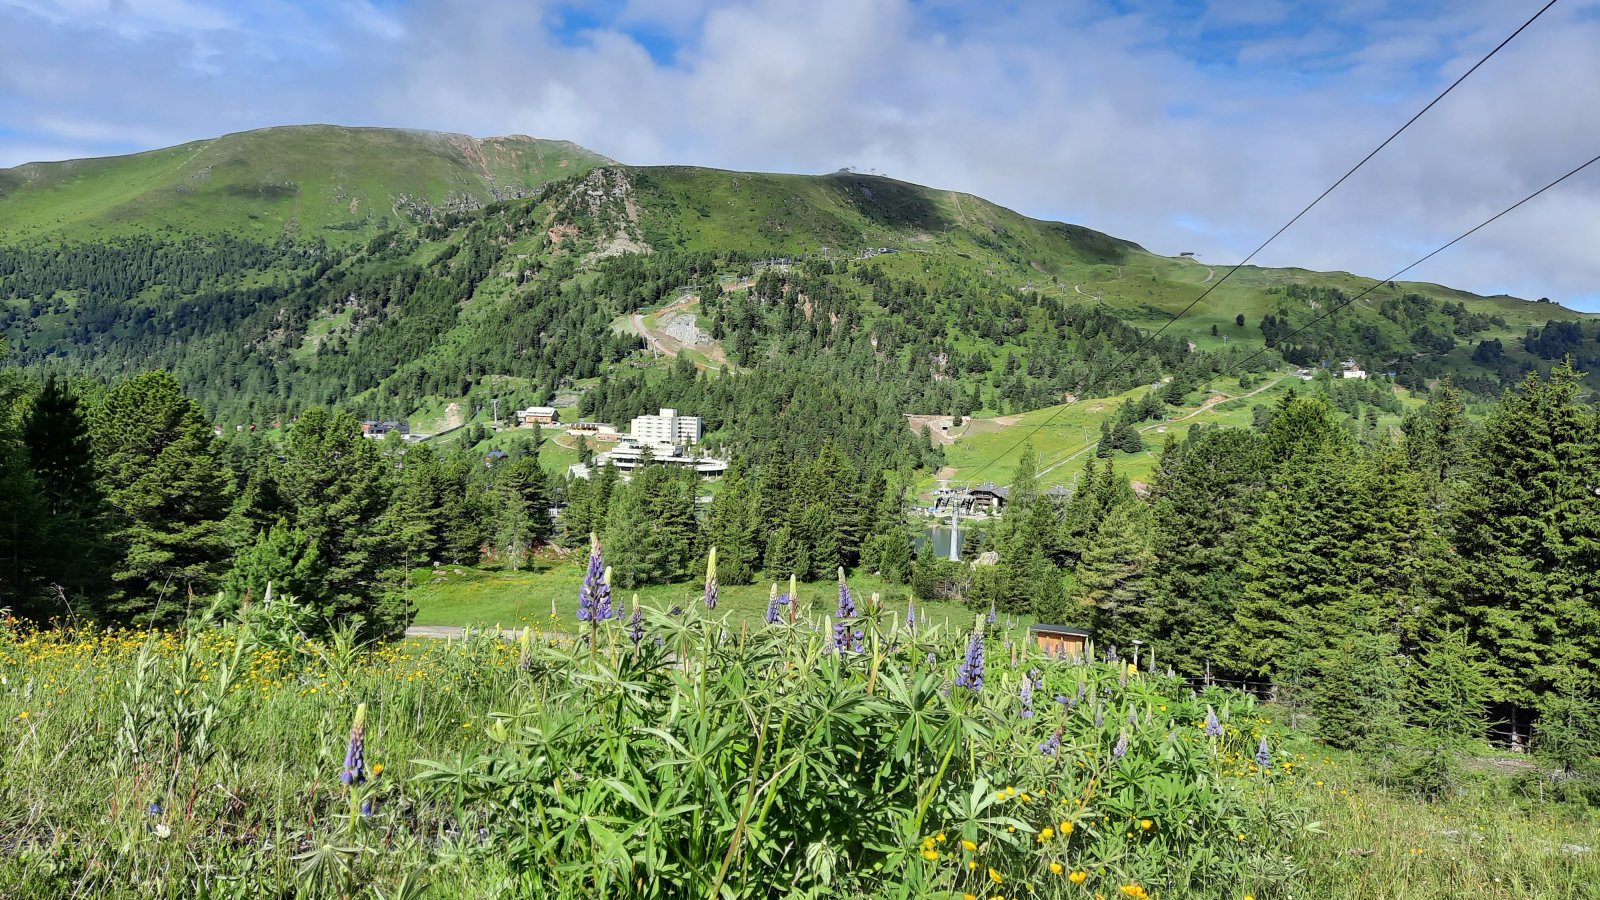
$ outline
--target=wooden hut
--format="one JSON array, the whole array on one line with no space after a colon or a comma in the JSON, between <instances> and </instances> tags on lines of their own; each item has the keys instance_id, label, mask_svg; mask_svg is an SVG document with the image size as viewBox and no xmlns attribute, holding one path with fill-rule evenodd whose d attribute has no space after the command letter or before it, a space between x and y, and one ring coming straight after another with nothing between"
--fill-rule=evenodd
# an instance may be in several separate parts
<instances>
[{"instance_id":1,"label":"wooden hut","mask_svg":"<svg viewBox=\"0 0 1600 900\"><path fill-rule=\"evenodd\" d=\"M1093 635L1091 630L1058 625L1038 624L1030 627L1029 631L1039 649L1052 658L1065 659L1069 658L1080 659L1084 657L1088 640Z\"/></svg>"}]
</instances>

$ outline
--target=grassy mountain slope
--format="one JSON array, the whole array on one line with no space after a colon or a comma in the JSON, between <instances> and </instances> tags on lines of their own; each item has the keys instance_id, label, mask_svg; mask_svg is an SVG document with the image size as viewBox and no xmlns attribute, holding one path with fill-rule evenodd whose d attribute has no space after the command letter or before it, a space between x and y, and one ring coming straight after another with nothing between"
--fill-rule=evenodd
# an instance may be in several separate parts
<instances>
[{"instance_id":1,"label":"grassy mountain slope","mask_svg":"<svg viewBox=\"0 0 1600 900\"><path fill-rule=\"evenodd\" d=\"M439 132L316 125L261 129L128 156L25 165L0 171L0 239L14 241L53 235L90 240L115 234L229 232L262 241L323 236L331 241L359 238L440 212L472 210L490 201L525 196L541 184L582 172L609 160L571 143L516 136L481 139Z\"/></svg>"},{"instance_id":2,"label":"grassy mountain slope","mask_svg":"<svg viewBox=\"0 0 1600 900\"><path fill-rule=\"evenodd\" d=\"M1478 295L1425 283L1384 284L1337 315L1295 334L1330 306L1375 284L1351 273L1246 267L1169 328L1137 371L1105 378L1120 362L1105 323L1119 320L1150 331L1165 324L1226 269L1151 253L1136 244L1075 225L1035 220L969 195L844 171L822 176L743 173L691 167L620 167L574 145L516 137L479 139L428 132L307 126L248 132L127 157L25 166L0 172L0 319L17 359L110 377L133 366L170 365L218 412L252 406L269 419L309 403L337 403L375 415L470 421L490 393L572 401L601 377L670 369L673 358L629 349L638 340L611 333L635 313L680 302L738 372L775 364L796 346L785 339L784 297L800 299L804 330L815 332L814 302L900 368L906 413L1009 417L1077 396L1116 395L1198 357L1191 391L1201 404L1200 382L1271 341L1275 348L1245 368L1356 358L1372 372L1396 370L1407 385L1447 376L1485 396L1566 352L1600 360L1600 319L1552 304ZM195 237L217 233L274 246L254 256L224 247L215 258L249 258L248 264L199 266ZM961 442L949 450L956 469L973 469L985 444ZM74 263L42 249L54 237L93 250ZM1570 324L1557 341L1535 340L1550 322ZM700 301L715 277L731 299ZM748 340L736 359L730 335L742 327ZM779 285L756 285L762 271L779 274ZM1224 376L1214 390L1236 394Z\"/></svg>"}]
</instances>

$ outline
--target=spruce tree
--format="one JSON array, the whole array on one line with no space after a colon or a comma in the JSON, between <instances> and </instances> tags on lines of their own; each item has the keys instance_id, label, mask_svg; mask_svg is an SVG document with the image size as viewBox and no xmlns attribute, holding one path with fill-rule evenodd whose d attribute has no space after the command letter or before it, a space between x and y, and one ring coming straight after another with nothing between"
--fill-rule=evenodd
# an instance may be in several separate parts
<instances>
[{"instance_id":1,"label":"spruce tree","mask_svg":"<svg viewBox=\"0 0 1600 900\"><path fill-rule=\"evenodd\" d=\"M708 510L704 529L706 545L718 547L718 575L721 582L732 585L748 584L753 582L761 564L761 523L755 503L754 490L743 463L735 461L724 476L719 490L713 498Z\"/></svg>"},{"instance_id":2,"label":"spruce tree","mask_svg":"<svg viewBox=\"0 0 1600 900\"><path fill-rule=\"evenodd\" d=\"M46 513L41 523L44 539L39 569L41 577L73 594L75 601L103 588L103 570L112 557L104 535L104 504L97 478L87 421L74 394L59 380L51 376L31 405L24 419L21 436Z\"/></svg>"},{"instance_id":3,"label":"spruce tree","mask_svg":"<svg viewBox=\"0 0 1600 900\"><path fill-rule=\"evenodd\" d=\"M1156 562L1151 573L1157 585L1151 605L1149 626L1164 658L1181 671L1196 675L1205 671L1208 662L1221 662L1217 650L1231 642L1233 608L1245 585L1240 568L1246 534L1255 515L1266 480L1266 463L1260 438L1245 429L1208 429L1180 444L1172 444L1164 451L1154 486L1152 541Z\"/></svg>"},{"instance_id":4,"label":"spruce tree","mask_svg":"<svg viewBox=\"0 0 1600 900\"><path fill-rule=\"evenodd\" d=\"M254 544L236 555L233 567L224 580L222 590L230 609L237 609L247 602L258 603L265 598L269 585L275 597L291 597L306 608L316 608L326 597L325 568L310 537L282 520L260 534Z\"/></svg>"},{"instance_id":5,"label":"spruce tree","mask_svg":"<svg viewBox=\"0 0 1600 900\"><path fill-rule=\"evenodd\" d=\"M146 372L116 385L90 414L92 442L99 458L112 542L120 557L111 574L116 588L103 607L109 614L147 621L171 621L190 605L190 597L208 595L216 586L229 551L224 523L229 512L228 480L220 465L211 430L197 404L183 396L177 381L167 372Z\"/></svg>"},{"instance_id":6,"label":"spruce tree","mask_svg":"<svg viewBox=\"0 0 1600 900\"><path fill-rule=\"evenodd\" d=\"M1151 574L1155 558L1150 548L1150 526L1148 509L1136 501L1119 505L1107 512L1077 567L1075 581L1079 602L1092 609L1097 642L1122 645L1134 639L1149 639L1150 607L1154 586Z\"/></svg>"},{"instance_id":7,"label":"spruce tree","mask_svg":"<svg viewBox=\"0 0 1600 900\"><path fill-rule=\"evenodd\" d=\"M1451 506L1451 526L1462 575L1445 598L1450 621L1465 626L1473 643L1493 650L1490 670L1498 699L1529 708L1552 685L1555 673L1570 667L1591 676L1600 676L1600 526L1600 440L1594 411L1579 402L1578 373L1561 363L1545 379L1531 374L1518 392L1508 392L1480 430L1471 467Z\"/></svg>"},{"instance_id":8,"label":"spruce tree","mask_svg":"<svg viewBox=\"0 0 1600 900\"><path fill-rule=\"evenodd\" d=\"M327 591L316 611L318 619L333 625L354 624L368 634L389 635L401 633L414 613L404 593L405 539L390 515L394 476L374 441L362 437L357 420L347 412L334 413L319 407L303 411L288 435L277 477L279 493L294 511L291 523L313 541L326 570Z\"/></svg>"}]
</instances>

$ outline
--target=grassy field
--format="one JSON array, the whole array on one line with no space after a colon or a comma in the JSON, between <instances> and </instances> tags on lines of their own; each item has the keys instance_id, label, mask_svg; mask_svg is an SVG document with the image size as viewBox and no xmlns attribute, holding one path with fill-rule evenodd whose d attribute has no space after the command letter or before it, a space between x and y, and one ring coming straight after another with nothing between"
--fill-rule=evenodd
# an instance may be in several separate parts
<instances>
[{"instance_id":1,"label":"grassy field","mask_svg":"<svg viewBox=\"0 0 1600 900\"><path fill-rule=\"evenodd\" d=\"M679 618L651 611L633 641L626 621L605 624L596 642L417 641L377 646L298 639L259 620L183 631L18 631L0 625L0 727L7 777L0 780L0 897L333 898L684 896L771 897L770 884L796 885L810 896L1203 900L1578 900L1600 896L1600 811L1543 800L1537 761L1478 750L1454 796L1427 804L1386 783L1387 755L1335 753L1285 725L1279 710L1218 687L1196 699L1183 682L1106 665L1070 665L1007 649L1017 632L993 629L981 690L950 686L972 655L965 627L906 630L895 622L857 622L870 636L840 655L826 618L770 627L711 621L695 607ZM1217 736L1206 733L1208 707L1220 711Z\"/></svg>"},{"instance_id":2,"label":"grassy field","mask_svg":"<svg viewBox=\"0 0 1600 900\"><path fill-rule=\"evenodd\" d=\"M414 625L538 627L548 631L569 631L577 626L576 611L579 589L584 573L583 558L575 555L563 560L539 559L532 568L517 572L449 566L415 571L411 595L418 610ZM761 624L768 604L770 582L748 585L719 585L719 612L735 623L749 625ZM849 584L863 607L876 592L890 615L903 617L910 587L890 584L868 574L849 578ZM702 604L703 583L698 580L642 587L638 592L643 602L664 608L677 604L685 608ZM808 603L818 612L831 612L839 599L836 580L800 584L801 609ZM961 604L932 601L917 604L932 622L959 627L969 625L974 614ZM624 600L634 592L618 590Z\"/></svg>"}]
</instances>

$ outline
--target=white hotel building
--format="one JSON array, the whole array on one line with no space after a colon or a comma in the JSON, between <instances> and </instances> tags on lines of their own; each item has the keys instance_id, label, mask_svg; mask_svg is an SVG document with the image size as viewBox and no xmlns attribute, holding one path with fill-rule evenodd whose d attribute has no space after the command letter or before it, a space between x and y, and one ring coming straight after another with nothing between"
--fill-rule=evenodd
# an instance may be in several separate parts
<instances>
[{"instance_id":1,"label":"white hotel building","mask_svg":"<svg viewBox=\"0 0 1600 900\"><path fill-rule=\"evenodd\" d=\"M702 418L697 416L680 416L675 409L661 408L658 415L646 415L633 418L630 427L630 436L633 441L646 445L664 444L673 445L691 445L699 442L702 434Z\"/></svg>"}]
</instances>

